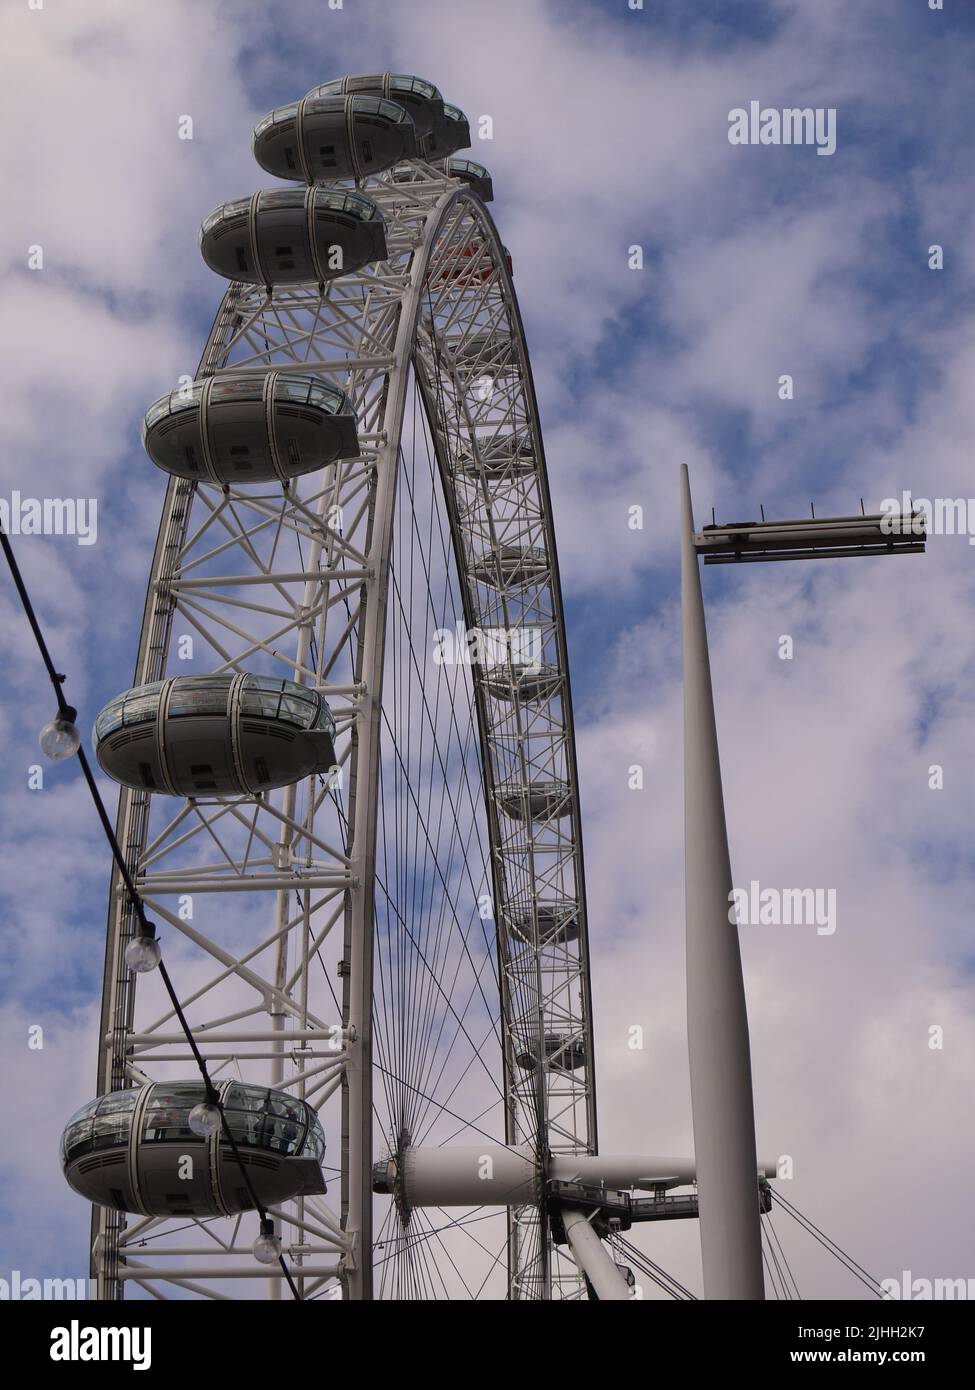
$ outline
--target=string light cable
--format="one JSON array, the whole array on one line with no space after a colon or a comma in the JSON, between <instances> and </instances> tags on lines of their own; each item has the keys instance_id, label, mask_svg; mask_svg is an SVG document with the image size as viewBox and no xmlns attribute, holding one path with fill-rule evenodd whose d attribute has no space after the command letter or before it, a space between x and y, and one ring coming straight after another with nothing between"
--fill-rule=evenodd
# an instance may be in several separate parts
<instances>
[{"instance_id":1,"label":"string light cable","mask_svg":"<svg viewBox=\"0 0 975 1390\"><path fill-rule=\"evenodd\" d=\"M163 958L154 923L150 921L116 836L78 731L76 708L68 703L64 693L65 675L57 671L6 532L0 524L0 542L11 576L55 693L57 709L53 719L41 730L39 743L45 755L58 762L76 756L137 921L137 929L125 952L126 965L137 974L157 969L202 1077L207 1099L191 1109L188 1122L194 1133L206 1138L221 1128L260 1222L260 1232L252 1247L255 1259L264 1264L279 1264L294 1299L301 1299L283 1253L281 1241L265 1206L260 1202L205 1061L191 1031Z\"/></svg>"}]
</instances>

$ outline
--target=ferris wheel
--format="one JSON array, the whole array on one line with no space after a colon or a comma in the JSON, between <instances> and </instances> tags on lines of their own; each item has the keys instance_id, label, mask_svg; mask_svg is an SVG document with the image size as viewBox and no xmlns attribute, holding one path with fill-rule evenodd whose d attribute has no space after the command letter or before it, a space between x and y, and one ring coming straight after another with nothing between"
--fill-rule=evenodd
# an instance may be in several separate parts
<instances>
[{"instance_id":1,"label":"ferris wheel","mask_svg":"<svg viewBox=\"0 0 975 1390\"><path fill-rule=\"evenodd\" d=\"M254 130L254 154L265 172L287 183L223 204L202 223L201 252L228 282L196 373L150 407L143 432L147 455L168 477L132 685L97 718L94 744L102 769L121 783L116 836L181 998L177 1008L150 968L160 958L118 869L111 884L95 1098L68 1123L61 1149L67 1178L93 1205L92 1251L99 1296L230 1297L528 1298L627 1297L626 1282L600 1238L634 1220L689 1215L694 1199L665 1195L694 1177L687 1160L598 1157L585 881L565 628L542 434L510 260L486 207L493 194L488 170L455 154L469 144L468 120L425 80L390 74L336 80L267 115Z\"/></svg>"}]
</instances>

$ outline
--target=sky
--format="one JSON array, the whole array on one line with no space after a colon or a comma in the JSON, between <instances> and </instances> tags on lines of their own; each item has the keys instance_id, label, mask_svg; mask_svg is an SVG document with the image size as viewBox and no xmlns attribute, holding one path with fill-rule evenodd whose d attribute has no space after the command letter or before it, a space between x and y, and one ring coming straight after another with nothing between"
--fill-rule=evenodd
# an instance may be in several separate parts
<instances>
[{"instance_id":1,"label":"sky","mask_svg":"<svg viewBox=\"0 0 975 1390\"><path fill-rule=\"evenodd\" d=\"M97 498L97 543L81 547L72 536L16 537L19 560L83 726L129 681L164 483L140 451L144 408L196 362L221 291L197 254L196 227L211 207L261 186L248 135L263 112L341 74L387 70L425 75L473 118L491 115L494 136L471 149L494 175L493 215L510 250L537 385L568 622L588 883L601 1147L608 1151L690 1152L682 941L681 713L677 543L678 467L688 464L698 520L846 514L903 496L968 499L975 420L975 175L968 149L975 15L966 0L752 0L589 0L349 0L333 11L320 0L43 0L10 0L0 19L5 130L0 160L4 404L0 496ZM925 556L703 571L735 884L836 890L836 930L754 924L741 927L760 1153L794 1158L789 1197L877 1277L972 1278L973 970L973 563L968 535L933 535ZM92 1090L109 861L75 765L45 766L43 791L27 788L39 727L52 713L49 687L10 584L1 583L0 611L5 667L0 700L3 1068L6 1127L0 1146L0 1272L84 1273L88 1210L63 1185L55 1155L60 1128ZM729 112L751 103L835 110L836 149L729 143ZM858 1297L865 1291L780 1216L776 1223L804 1296ZM693 1222L655 1233L654 1257L696 1289L700 1278ZM27 1048L30 1026L44 1028L44 1049ZM645 1029L642 1051L627 1046L632 1025Z\"/></svg>"}]
</instances>

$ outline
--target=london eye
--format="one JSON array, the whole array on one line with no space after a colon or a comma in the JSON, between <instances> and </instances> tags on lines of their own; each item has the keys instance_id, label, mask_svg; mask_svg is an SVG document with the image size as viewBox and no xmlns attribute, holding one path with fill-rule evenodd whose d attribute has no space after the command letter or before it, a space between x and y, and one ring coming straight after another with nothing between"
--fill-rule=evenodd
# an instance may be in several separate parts
<instances>
[{"instance_id":1,"label":"london eye","mask_svg":"<svg viewBox=\"0 0 975 1390\"><path fill-rule=\"evenodd\" d=\"M542 436L510 262L485 204L493 196L488 170L454 154L470 142L466 118L423 79L386 74L333 81L263 118L252 137L257 162L281 183L224 203L204 220L199 241L205 262L227 282L194 380L183 380L148 409L142 436L148 459L168 475L132 685L99 715L94 739L101 768L122 784L116 833L139 897L164 938L188 1034L147 966L156 959L118 869L110 893L96 1091L65 1132L63 1159L70 1183L94 1202L92 1251L100 1298L165 1289L183 1296L281 1290L285 1279L303 1297L578 1297L584 1277L554 1233L548 1189L559 1162L568 1177L597 1152L585 889L565 630ZM237 1143L198 1120L208 1101L192 1065L199 1050ZM252 1208L265 1203L281 1269L254 1262ZM308 1155L325 1143L321 1184L311 1179Z\"/></svg>"}]
</instances>

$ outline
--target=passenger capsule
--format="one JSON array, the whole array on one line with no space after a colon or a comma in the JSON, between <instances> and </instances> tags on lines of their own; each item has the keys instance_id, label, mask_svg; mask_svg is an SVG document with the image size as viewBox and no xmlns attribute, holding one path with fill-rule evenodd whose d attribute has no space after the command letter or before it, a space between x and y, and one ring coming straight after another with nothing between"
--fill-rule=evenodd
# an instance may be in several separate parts
<instances>
[{"instance_id":1,"label":"passenger capsule","mask_svg":"<svg viewBox=\"0 0 975 1390\"><path fill-rule=\"evenodd\" d=\"M538 944L542 949L567 943L579 938L579 909L576 903L567 899L537 901L534 912L530 902L512 902L505 910L504 917L513 936L523 943L534 947L535 940L535 923L537 920Z\"/></svg>"},{"instance_id":2,"label":"passenger capsule","mask_svg":"<svg viewBox=\"0 0 975 1390\"><path fill-rule=\"evenodd\" d=\"M420 140L420 153L425 160L438 160L446 158L458 151L469 147L471 142L469 122L465 114L459 108L444 102L442 118Z\"/></svg>"},{"instance_id":3,"label":"passenger capsule","mask_svg":"<svg viewBox=\"0 0 975 1390\"><path fill-rule=\"evenodd\" d=\"M544 1059L552 1070L570 1071L577 1070L586 1064L586 1049L582 1039L570 1035L551 1032L544 1035ZM515 1059L519 1067L525 1070L533 1070L538 1066L540 1049L535 1039L527 1039L521 1045Z\"/></svg>"},{"instance_id":4,"label":"passenger capsule","mask_svg":"<svg viewBox=\"0 0 975 1390\"><path fill-rule=\"evenodd\" d=\"M402 104L365 95L339 95L306 98L268 113L258 124L253 135L253 154L261 167L276 177L310 182L349 177L360 178L381 172L404 160L418 156L418 138L414 122Z\"/></svg>"},{"instance_id":5,"label":"passenger capsule","mask_svg":"<svg viewBox=\"0 0 975 1390\"><path fill-rule=\"evenodd\" d=\"M233 376L208 377L177 389L154 403L146 414L142 434L143 445L153 462L167 473L192 480L207 479L223 485L287 480L317 470L338 458L356 457L359 452L355 412L346 393L313 375L262 369L235 372Z\"/></svg>"},{"instance_id":6,"label":"passenger capsule","mask_svg":"<svg viewBox=\"0 0 975 1390\"><path fill-rule=\"evenodd\" d=\"M465 285L477 285L497 278L497 269L490 250L476 240L465 246L447 248L442 257L438 258L436 266L431 272L430 280L434 283L450 280ZM509 275L512 271L512 260L507 248L502 246L502 253Z\"/></svg>"},{"instance_id":7,"label":"passenger capsule","mask_svg":"<svg viewBox=\"0 0 975 1390\"><path fill-rule=\"evenodd\" d=\"M445 346L457 368L470 375L486 374L499 375L518 370L518 361L513 340L509 334L488 331L461 336L448 337Z\"/></svg>"},{"instance_id":8,"label":"passenger capsule","mask_svg":"<svg viewBox=\"0 0 975 1390\"><path fill-rule=\"evenodd\" d=\"M204 260L211 269L229 279L267 286L325 282L387 257L384 219L374 203L359 193L317 186L306 190L293 188L259 192L251 197L224 204L203 220L199 242Z\"/></svg>"},{"instance_id":9,"label":"passenger capsule","mask_svg":"<svg viewBox=\"0 0 975 1390\"><path fill-rule=\"evenodd\" d=\"M334 765L334 722L327 703L318 692L288 680L245 674L187 675L132 688L107 704L94 723L94 747L98 763L106 774L126 786L185 797L251 795L294 783L309 775L325 772Z\"/></svg>"},{"instance_id":10,"label":"passenger capsule","mask_svg":"<svg viewBox=\"0 0 975 1390\"><path fill-rule=\"evenodd\" d=\"M487 168L479 163L468 159L451 159L446 160L445 170L449 177L457 178L467 183L484 203L493 202L493 181Z\"/></svg>"},{"instance_id":11,"label":"passenger capsule","mask_svg":"<svg viewBox=\"0 0 975 1390\"><path fill-rule=\"evenodd\" d=\"M402 106L412 118L418 138L427 136L444 126L445 105L437 87L426 80L411 75L386 73L376 75L348 76L328 82L311 90L305 100L348 95L363 95L375 98L383 98ZM468 141L454 148L462 148L470 142L468 130ZM457 113L465 123L462 113Z\"/></svg>"},{"instance_id":12,"label":"passenger capsule","mask_svg":"<svg viewBox=\"0 0 975 1390\"><path fill-rule=\"evenodd\" d=\"M466 448L457 455L457 470L477 478L482 472L488 479L498 479L506 476L521 475L533 472L535 467L535 448L530 429L502 436L495 434L482 441L476 441L476 448Z\"/></svg>"},{"instance_id":13,"label":"passenger capsule","mask_svg":"<svg viewBox=\"0 0 975 1390\"><path fill-rule=\"evenodd\" d=\"M512 782L501 784L496 791L499 806L510 817L521 820L528 818L535 822L561 818L569 814L572 808L569 785L561 781L537 781L524 785Z\"/></svg>"},{"instance_id":14,"label":"passenger capsule","mask_svg":"<svg viewBox=\"0 0 975 1390\"><path fill-rule=\"evenodd\" d=\"M389 177L392 182L398 184L420 182L420 172L416 164L410 163L402 163L394 166L389 172Z\"/></svg>"},{"instance_id":15,"label":"passenger capsule","mask_svg":"<svg viewBox=\"0 0 975 1390\"><path fill-rule=\"evenodd\" d=\"M327 1190L322 1173L326 1138L315 1110L305 1102L279 1090L227 1081L217 1087L228 1125L238 1147L239 1160L221 1128L206 1138L189 1129L189 1111L207 1099L203 1081L155 1082L103 1095L79 1110L63 1132L60 1151L63 1172L71 1188L96 1205L147 1216L211 1217L237 1214L254 1208L244 1173L265 1208L301 1195L323 1194Z\"/></svg>"},{"instance_id":16,"label":"passenger capsule","mask_svg":"<svg viewBox=\"0 0 975 1390\"><path fill-rule=\"evenodd\" d=\"M484 684L489 693L498 699L510 700L515 699L527 703L549 699L558 692L561 684L561 673L557 667L541 663L516 663L511 670L503 664L489 669L484 679Z\"/></svg>"},{"instance_id":17,"label":"passenger capsule","mask_svg":"<svg viewBox=\"0 0 975 1390\"><path fill-rule=\"evenodd\" d=\"M548 572L549 564L546 552L540 548L501 544L476 559L472 566L471 572L474 578L483 584L499 589L527 585L545 578Z\"/></svg>"}]
</instances>

